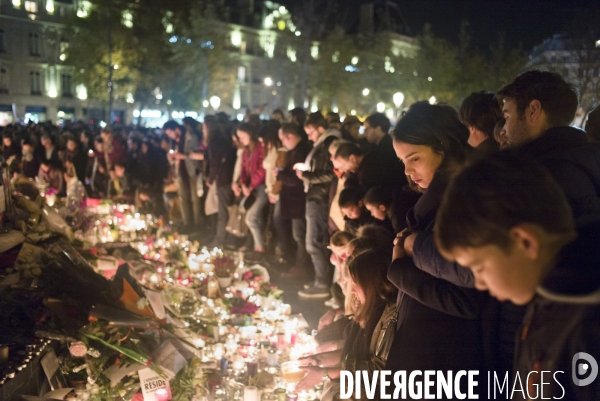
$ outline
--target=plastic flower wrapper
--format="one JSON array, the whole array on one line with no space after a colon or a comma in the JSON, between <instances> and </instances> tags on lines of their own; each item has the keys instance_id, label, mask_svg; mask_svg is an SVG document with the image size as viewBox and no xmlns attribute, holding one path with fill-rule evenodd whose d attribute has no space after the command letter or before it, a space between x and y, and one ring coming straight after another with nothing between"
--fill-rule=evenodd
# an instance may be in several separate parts
<instances>
[{"instance_id":1,"label":"plastic flower wrapper","mask_svg":"<svg viewBox=\"0 0 600 401\"><path fill-rule=\"evenodd\" d=\"M216 315L210 306L205 307L201 297L193 290L185 287L172 285L165 287L162 293L164 306L168 309L176 316L180 318L192 318L215 319Z\"/></svg>"}]
</instances>

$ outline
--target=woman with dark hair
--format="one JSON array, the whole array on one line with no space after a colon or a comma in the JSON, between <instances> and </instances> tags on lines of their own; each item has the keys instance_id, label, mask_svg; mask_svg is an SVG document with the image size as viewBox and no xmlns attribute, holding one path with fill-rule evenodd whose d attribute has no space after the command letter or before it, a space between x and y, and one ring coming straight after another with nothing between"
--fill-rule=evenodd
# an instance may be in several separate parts
<instances>
[{"instance_id":1,"label":"woman with dark hair","mask_svg":"<svg viewBox=\"0 0 600 401\"><path fill-rule=\"evenodd\" d=\"M94 141L94 149L93 162L90 183L92 197L101 198L105 197L108 184L108 179L109 175L106 163L104 148L104 144L101 136L97 136Z\"/></svg>"},{"instance_id":2,"label":"woman with dark hair","mask_svg":"<svg viewBox=\"0 0 600 401\"><path fill-rule=\"evenodd\" d=\"M232 204L234 196L231 186L236 156L236 150L233 144L231 136L227 134L214 116L206 116L202 126L204 138L207 138L208 173L206 183L208 187L216 186L216 190L218 201L218 217L216 235L209 246L222 246L225 240L227 223L229 218L228 206Z\"/></svg>"},{"instance_id":3,"label":"woman with dark hair","mask_svg":"<svg viewBox=\"0 0 600 401\"><path fill-rule=\"evenodd\" d=\"M278 180L278 174L285 167L287 151L283 146L279 137L280 123L276 120L269 120L259 131L259 137L265 149L265 156L263 160L263 167L266 173L265 181L267 197L270 204L269 216L272 216L275 242L281 252L281 256L280 260L284 260L291 243L291 229L290 225L283 221L281 214L281 205L279 201L280 194L282 187L282 182ZM268 224L272 222L269 219Z\"/></svg>"},{"instance_id":4,"label":"woman with dark hair","mask_svg":"<svg viewBox=\"0 0 600 401\"><path fill-rule=\"evenodd\" d=\"M451 173L465 162L470 148L468 144L469 131L459 120L456 112L448 106L423 103L413 105L395 127L393 135L393 145L398 158L404 162L405 172L424 192L407 216L408 228L397 236L393 252L392 262L387 277L399 288L399 326L386 368L395 371L401 370L412 371L421 369L442 370L475 370L483 368L483 357L484 349L482 315L489 302L490 298L477 292L473 287L473 279L469 270L445 261L438 252L432 234L436 214ZM490 357L496 357L495 343L484 345Z\"/></svg>"},{"instance_id":5,"label":"woman with dark hair","mask_svg":"<svg viewBox=\"0 0 600 401\"><path fill-rule=\"evenodd\" d=\"M351 322L344 335L345 339L343 348L310 356L302 359L303 367L309 373L296 387L297 392L309 389L322 381L324 377L329 377L332 382L333 391L324 390L323 399L332 399L331 395L339 391L339 379L341 370L348 370L352 371L367 370L371 378L374 371L383 369L387 359L390 345L395 329L397 310L395 303L397 290L386 277L388 260L385 254L375 249L361 250L355 250L348 260L347 265L351 282L350 286L351 291L357 302L353 309L354 313L351 317Z\"/></svg>"},{"instance_id":6,"label":"woman with dark hair","mask_svg":"<svg viewBox=\"0 0 600 401\"><path fill-rule=\"evenodd\" d=\"M19 156L20 152L20 149L18 145L14 140L12 133L3 133L2 153L5 161L8 161L11 157L15 156Z\"/></svg>"},{"instance_id":7,"label":"woman with dark hair","mask_svg":"<svg viewBox=\"0 0 600 401\"><path fill-rule=\"evenodd\" d=\"M81 146L81 150L86 154L90 153L91 150L93 153L93 136L91 132L86 129L82 129L80 133L79 139Z\"/></svg>"},{"instance_id":8,"label":"woman with dark hair","mask_svg":"<svg viewBox=\"0 0 600 401\"><path fill-rule=\"evenodd\" d=\"M83 183L85 182L88 157L81 149L80 145L72 134L67 135L65 150L63 154L63 164L67 169L69 166L73 166L78 180Z\"/></svg>"},{"instance_id":9,"label":"woman with dark hair","mask_svg":"<svg viewBox=\"0 0 600 401\"><path fill-rule=\"evenodd\" d=\"M289 111L289 117L288 115L289 122L294 124L298 126L300 130L303 139L307 139L306 133L304 130L305 122L309 114L301 107L297 107Z\"/></svg>"},{"instance_id":10,"label":"woman with dark hair","mask_svg":"<svg viewBox=\"0 0 600 401\"><path fill-rule=\"evenodd\" d=\"M241 145L244 147L242 158L241 170L239 182L232 183L232 189L235 195L239 197L242 192L246 199L255 198L252 204L246 211L246 223L252 235L254 243L254 254L248 255L247 262L258 262L263 260L265 251L264 244L264 224L265 220L264 213L265 206L268 202L265 182L266 172L263 166L263 161L265 153L264 146L259 140L258 131L254 125L247 123L242 123L237 128L237 136Z\"/></svg>"}]
</instances>

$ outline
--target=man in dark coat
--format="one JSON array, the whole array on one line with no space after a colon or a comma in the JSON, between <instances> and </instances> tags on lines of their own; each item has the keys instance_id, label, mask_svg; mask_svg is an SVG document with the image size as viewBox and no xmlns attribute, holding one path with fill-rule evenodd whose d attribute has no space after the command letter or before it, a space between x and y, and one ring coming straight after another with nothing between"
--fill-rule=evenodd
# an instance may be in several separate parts
<instances>
[{"instance_id":1,"label":"man in dark coat","mask_svg":"<svg viewBox=\"0 0 600 401\"><path fill-rule=\"evenodd\" d=\"M395 164L400 168L400 164L394 150L392 142L392 138L389 134L390 128L391 127L390 120L382 113L374 113L367 118L364 123L364 134L368 141L375 146L375 150L381 158L380 160L384 163Z\"/></svg>"},{"instance_id":2,"label":"man in dark coat","mask_svg":"<svg viewBox=\"0 0 600 401\"><path fill-rule=\"evenodd\" d=\"M559 74L534 70L525 72L497 92L497 96L503 104L502 110L506 123L504 127L507 146L525 156L541 162L547 168L566 194L576 219L588 215L600 214L600 144L588 143L585 132L569 126L573 120L578 107L578 97L572 86Z\"/></svg>"},{"instance_id":3,"label":"man in dark coat","mask_svg":"<svg viewBox=\"0 0 600 401\"><path fill-rule=\"evenodd\" d=\"M290 278L306 276L306 267L308 256L306 249L306 222L305 218L306 204L306 198L303 181L299 178L294 170L295 164L304 162L312 147L310 143L304 139L297 125L286 122L279 130L279 137L283 145L288 151L286 157L286 165L282 170L277 172L277 178L282 184L278 205L279 211L274 214L276 226L281 227L283 222L287 220L291 221L293 238L297 245L296 256L291 269L282 276ZM285 241L287 249L283 250L284 254L289 255L291 248L289 241ZM277 235L285 235L283 230L278 230Z\"/></svg>"},{"instance_id":4,"label":"man in dark coat","mask_svg":"<svg viewBox=\"0 0 600 401\"><path fill-rule=\"evenodd\" d=\"M441 252L450 259L470 268L474 275L477 289L487 291L499 300L508 300L517 305L528 305L524 320L518 336L515 357L515 375L509 380L508 391L515 388L509 399L532 399L598 400L600 396L600 381L596 380L600 350L600 250L597 244L600 237L600 218L589 218L579 224L575 223L567 198L550 173L538 162L508 153L502 152L469 166L454 178L447 191L437 217L436 238Z\"/></svg>"},{"instance_id":5,"label":"man in dark coat","mask_svg":"<svg viewBox=\"0 0 600 401\"><path fill-rule=\"evenodd\" d=\"M303 164L295 166L296 174L303 180L307 199L306 206L307 234L306 238L307 250L311 257L315 271L315 282L299 292L299 296L306 298L320 298L329 296L329 290L333 276L333 267L330 262L327 246L329 241L328 230L328 205L329 191L334 174L333 167L328 150L332 141L342 136L338 130L328 129L328 123L320 113L312 113L305 122L305 130L314 146Z\"/></svg>"}]
</instances>

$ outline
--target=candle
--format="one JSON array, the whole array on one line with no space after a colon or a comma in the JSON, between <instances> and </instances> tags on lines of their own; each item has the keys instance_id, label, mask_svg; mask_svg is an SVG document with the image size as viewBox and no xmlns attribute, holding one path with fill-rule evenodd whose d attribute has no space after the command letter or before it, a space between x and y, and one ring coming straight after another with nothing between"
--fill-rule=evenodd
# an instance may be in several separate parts
<instances>
[{"instance_id":1,"label":"candle","mask_svg":"<svg viewBox=\"0 0 600 401\"><path fill-rule=\"evenodd\" d=\"M254 386L245 386L244 389L244 394L243 401L257 401L259 400L258 395L258 388Z\"/></svg>"},{"instance_id":2,"label":"candle","mask_svg":"<svg viewBox=\"0 0 600 401\"><path fill-rule=\"evenodd\" d=\"M222 358L220 361L220 368L221 372L225 372L228 368L228 360L226 358Z\"/></svg>"},{"instance_id":3,"label":"candle","mask_svg":"<svg viewBox=\"0 0 600 401\"><path fill-rule=\"evenodd\" d=\"M272 349L268 351L267 358L267 365L270 366L277 366L278 364L278 358L277 351L274 349Z\"/></svg>"},{"instance_id":4,"label":"candle","mask_svg":"<svg viewBox=\"0 0 600 401\"><path fill-rule=\"evenodd\" d=\"M233 357L233 361L232 366L234 370L238 371L243 369L245 364L243 359L240 355L236 355Z\"/></svg>"},{"instance_id":5,"label":"candle","mask_svg":"<svg viewBox=\"0 0 600 401\"><path fill-rule=\"evenodd\" d=\"M217 344L214 351L214 355L217 360L219 360L223 357L224 349L223 351L223 347L221 344Z\"/></svg>"},{"instance_id":6,"label":"candle","mask_svg":"<svg viewBox=\"0 0 600 401\"><path fill-rule=\"evenodd\" d=\"M257 375L258 371L258 363L256 362L247 362L247 369L249 377L253 377Z\"/></svg>"},{"instance_id":7,"label":"candle","mask_svg":"<svg viewBox=\"0 0 600 401\"><path fill-rule=\"evenodd\" d=\"M169 395L167 390L163 388L161 389L157 389L155 393L155 397L156 401L168 401L169 399Z\"/></svg>"},{"instance_id":8,"label":"candle","mask_svg":"<svg viewBox=\"0 0 600 401\"><path fill-rule=\"evenodd\" d=\"M299 359L302 354L302 352L295 348L291 348L289 356L290 360L295 361Z\"/></svg>"}]
</instances>

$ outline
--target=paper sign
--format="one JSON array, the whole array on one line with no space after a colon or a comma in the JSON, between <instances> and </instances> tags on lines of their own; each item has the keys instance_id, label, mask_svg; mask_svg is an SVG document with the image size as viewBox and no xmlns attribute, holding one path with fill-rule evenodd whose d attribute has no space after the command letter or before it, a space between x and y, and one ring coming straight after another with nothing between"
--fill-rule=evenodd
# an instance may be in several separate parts
<instances>
[{"instance_id":1,"label":"paper sign","mask_svg":"<svg viewBox=\"0 0 600 401\"><path fill-rule=\"evenodd\" d=\"M144 401L156 401L155 394L156 390L161 389L166 389L168 393L168 399L171 399L171 392L168 380L159 376L158 374L149 368L146 368L138 371L143 397L144 395Z\"/></svg>"},{"instance_id":2,"label":"paper sign","mask_svg":"<svg viewBox=\"0 0 600 401\"><path fill-rule=\"evenodd\" d=\"M73 390L73 388L63 388L65 389L60 389L48 392L49 393L44 394L44 398L54 399L63 400L65 396Z\"/></svg>"},{"instance_id":3,"label":"paper sign","mask_svg":"<svg viewBox=\"0 0 600 401\"><path fill-rule=\"evenodd\" d=\"M170 379L174 378L176 375L187 363L185 358L174 345L174 343L170 341L164 341L153 354L153 360L168 377Z\"/></svg>"},{"instance_id":4,"label":"paper sign","mask_svg":"<svg viewBox=\"0 0 600 401\"><path fill-rule=\"evenodd\" d=\"M107 270L117 270L119 262L118 259L112 257L106 256L108 257L102 257L97 260L97 264L98 270L104 271Z\"/></svg>"},{"instance_id":5,"label":"paper sign","mask_svg":"<svg viewBox=\"0 0 600 401\"><path fill-rule=\"evenodd\" d=\"M159 319L164 319L166 314L164 305L161 298L160 293L153 291L149 290L145 290L145 294L148 301L155 315Z\"/></svg>"},{"instance_id":6,"label":"paper sign","mask_svg":"<svg viewBox=\"0 0 600 401\"><path fill-rule=\"evenodd\" d=\"M45 354L40 362L48 380L52 390L62 389L67 387L64 377L58 368L59 366L58 360L55 353L53 349Z\"/></svg>"},{"instance_id":7,"label":"paper sign","mask_svg":"<svg viewBox=\"0 0 600 401\"><path fill-rule=\"evenodd\" d=\"M128 365L113 365L102 372L102 374L108 378L111 382L111 387L115 386L126 376L134 372L146 368L141 364L136 363Z\"/></svg>"}]
</instances>

